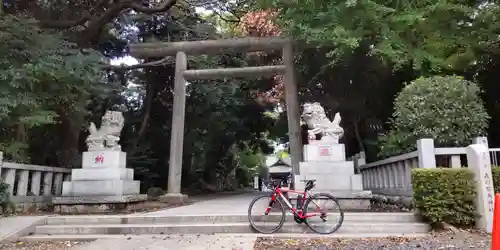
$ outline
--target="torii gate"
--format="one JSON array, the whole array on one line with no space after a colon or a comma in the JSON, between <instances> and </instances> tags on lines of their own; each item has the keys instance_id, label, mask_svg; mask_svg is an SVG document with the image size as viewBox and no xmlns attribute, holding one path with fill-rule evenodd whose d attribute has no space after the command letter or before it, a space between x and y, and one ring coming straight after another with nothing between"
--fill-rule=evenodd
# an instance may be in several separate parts
<instances>
[{"instance_id":1,"label":"torii gate","mask_svg":"<svg viewBox=\"0 0 500 250\"><path fill-rule=\"evenodd\" d=\"M280 37L256 37L252 38L175 42L166 42L135 44L130 46L131 55L137 58L160 57L176 56L174 93L173 114L171 134L168 188L168 192L164 197L165 201L182 202L187 196L181 194L181 181L185 115L186 89L187 80L216 79L228 77L236 77L255 78L263 76L272 76L284 73L284 80L285 96L290 143L291 160L293 175L299 175L299 163L303 159L300 126L300 115L295 76L293 41L289 39ZM282 49L283 65L231 68L226 68L191 70L187 69L187 54L196 56L200 55L265 51L277 50ZM292 178L293 186L295 178Z\"/></svg>"}]
</instances>

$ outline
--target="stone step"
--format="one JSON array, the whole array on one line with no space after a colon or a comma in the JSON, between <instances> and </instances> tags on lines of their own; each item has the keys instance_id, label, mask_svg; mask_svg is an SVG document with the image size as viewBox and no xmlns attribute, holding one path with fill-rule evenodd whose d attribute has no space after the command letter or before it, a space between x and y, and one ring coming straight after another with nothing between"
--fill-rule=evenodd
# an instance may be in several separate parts
<instances>
[{"instance_id":1,"label":"stone step","mask_svg":"<svg viewBox=\"0 0 500 250\"><path fill-rule=\"evenodd\" d=\"M190 236L191 234L175 235L164 235L150 234L136 235L108 234L69 234L65 235L37 235L27 236L20 238L20 241L28 242L49 241L85 241L101 239L121 239L125 240L130 239L154 239L158 238L163 239L169 239L178 237L182 238L185 236ZM424 237L429 235L426 233L403 234L401 233L362 233L364 234L357 233L353 234L337 233L328 235L314 234L292 234L288 233L270 234L259 234L255 233L249 234L234 234L228 233L223 236L232 236L249 237L254 236L258 237L279 238L326 238L341 238L345 239L364 238L396 237ZM198 236L201 234L192 234Z\"/></svg>"},{"instance_id":2,"label":"stone step","mask_svg":"<svg viewBox=\"0 0 500 250\"><path fill-rule=\"evenodd\" d=\"M188 223L198 223L241 222L248 222L248 218L247 214L233 215L176 215L172 216L148 215L93 215L77 216L56 216L47 218L47 225L84 225L113 224L165 224ZM419 217L412 213L344 213L344 223L359 222L419 222ZM276 220L280 219L279 215L275 215L271 214L265 218L271 218ZM293 216L289 215L287 217L287 221L291 221Z\"/></svg>"},{"instance_id":3,"label":"stone step","mask_svg":"<svg viewBox=\"0 0 500 250\"><path fill-rule=\"evenodd\" d=\"M208 223L204 224L200 223L192 224L112 224L90 225L54 225L36 226L35 235L87 234L181 234L198 233L202 234L221 233L254 233L248 222L231 223ZM429 229L429 225L422 223L385 223L381 222L377 223L369 222L344 222L342 226L337 232L344 234L367 233L398 233L402 234L411 233L426 233ZM293 222L286 222L282 229L277 233L313 233L306 225L300 224L300 225ZM268 224L269 227L274 227L276 224Z\"/></svg>"}]
</instances>

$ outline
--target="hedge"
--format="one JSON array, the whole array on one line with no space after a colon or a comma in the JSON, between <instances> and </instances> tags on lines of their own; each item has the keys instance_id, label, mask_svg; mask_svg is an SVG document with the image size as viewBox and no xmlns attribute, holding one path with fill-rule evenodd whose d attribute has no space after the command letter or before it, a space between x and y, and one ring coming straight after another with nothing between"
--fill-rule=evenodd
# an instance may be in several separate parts
<instances>
[{"instance_id":1,"label":"hedge","mask_svg":"<svg viewBox=\"0 0 500 250\"><path fill-rule=\"evenodd\" d=\"M9 186L10 185L6 184L0 177L0 214L3 213L7 213L7 209L10 208L12 209L12 204L10 200L10 194L8 190Z\"/></svg>"},{"instance_id":2,"label":"hedge","mask_svg":"<svg viewBox=\"0 0 500 250\"><path fill-rule=\"evenodd\" d=\"M434 169L413 169L412 174L413 193L414 205L420 215L427 221L434 225L442 223L446 223L458 226L471 226L475 221L477 215L474 203L476 194L476 186L474 180L474 174L467 168L456 169L450 168L438 168ZM500 171L495 172L500 173Z\"/></svg>"},{"instance_id":3,"label":"hedge","mask_svg":"<svg viewBox=\"0 0 500 250\"><path fill-rule=\"evenodd\" d=\"M492 167L492 174L493 184L495 189L495 193L500 193L500 167L496 166L498 167Z\"/></svg>"},{"instance_id":4,"label":"hedge","mask_svg":"<svg viewBox=\"0 0 500 250\"><path fill-rule=\"evenodd\" d=\"M413 169L412 176L414 205L420 215L426 220L433 224L446 223L458 226L469 226L473 224L477 215L474 204L476 192L473 173L467 168L456 169L444 168L438 168L434 169ZM495 192L500 194L500 167L492 167L492 176Z\"/></svg>"}]
</instances>

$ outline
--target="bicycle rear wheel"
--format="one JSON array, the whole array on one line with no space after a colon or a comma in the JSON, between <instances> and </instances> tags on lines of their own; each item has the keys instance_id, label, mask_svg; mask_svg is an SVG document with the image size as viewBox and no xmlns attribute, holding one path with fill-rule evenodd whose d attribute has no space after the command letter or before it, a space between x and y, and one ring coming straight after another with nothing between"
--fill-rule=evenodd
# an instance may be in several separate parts
<instances>
[{"instance_id":1,"label":"bicycle rear wheel","mask_svg":"<svg viewBox=\"0 0 500 250\"><path fill-rule=\"evenodd\" d=\"M263 234L271 234L276 232L281 229L285 221L286 217L286 212L284 207L278 197L273 201L272 198L272 194L267 194L255 197L252 201L249 206L248 213L248 219L252 228L256 231ZM267 222L277 224L276 226L266 225ZM264 213L269 206L271 209L268 214Z\"/></svg>"},{"instance_id":2,"label":"bicycle rear wheel","mask_svg":"<svg viewBox=\"0 0 500 250\"><path fill-rule=\"evenodd\" d=\"M338 230L341 226L343 222L344 218L344 213L339 204L336 198L329 194L325 193L319 193L313 195L307 199L304 205L304 213L307 218L305 221L309 228L315 232L321 234L329 234L333 233ZM307 215L312 215L313 213L317 215L308 218ZM324 223L323 225L319 225L320 223Z\"/></svg>"}]
</instances>

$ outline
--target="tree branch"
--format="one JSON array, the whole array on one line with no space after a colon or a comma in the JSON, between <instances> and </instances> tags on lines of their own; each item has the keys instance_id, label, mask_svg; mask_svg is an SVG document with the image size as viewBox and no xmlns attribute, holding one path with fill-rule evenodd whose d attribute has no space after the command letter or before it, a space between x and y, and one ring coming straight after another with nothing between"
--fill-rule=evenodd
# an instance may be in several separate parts
<instances>
[{"instance_id":1,"label":"tree branch","mask_svg":"<svg viewBox=\"0 0 500 250\"><path fill-rule=\"evenodd\" d=\"M221 14L217 11L214 11L213 9L213 13L214 13L222 20L226 22L235 23L239 23L241 18L238 17L233 14L233 16L237 18L238 19L231 19L233 20L228 19Z\"/></svg>"},{"instance_id":2,"label":"tree branch","mask_svg":"<svg viewBox=\"0 0 500 250\"><path fill-rule=\"evenodd\" d=\"M160 66L162 66L175 63L175 58L169 57L167 57L160 60L144 63L133 65L126 66L120 65L121 66L109 65L103 65L102 68L103 69L118 71L125 71L137 69L153 67Z\"/></svg>"},{"instance_id":3,"label":"tree branch","mask_svg":"<svg viewBox=\"0 0 500 250\"><path fill-rule=\"evenodd\" d=\"M40 21L40 26L47 28L65 29L85 24L85 23L89 22L88 27L83 31L87 40L92 40L99 35L101 30L104 25L110 22L118 16L123 11L132 9L140 13L151 14L165 12L172 8L177 2L177 0L163 0L159 5L152 7L146 7L133 0L128 0L111 5L104 13L98 16L93 16L97 9L105 4L108 0L100 0L96 6L92 8L81 18L77 20L53 21Z\"/></svg>"},{"instance_id":4,"label":"tree branch","mask_svg":"<svg viewBox=\"0 0 500 250\"><path fill-rule=\"evenodd\" d=\"M65 29L70 28L75 26L84 25L86 22L90 20L92 16L97 10L97 8L104 6L104 4L109 0L100 0L97 4L88 10L80 19L74 20L60 20L56 21L48 20L43 20L39 21L39 25L43 28Z\"/></svg>"}]
</instances>

